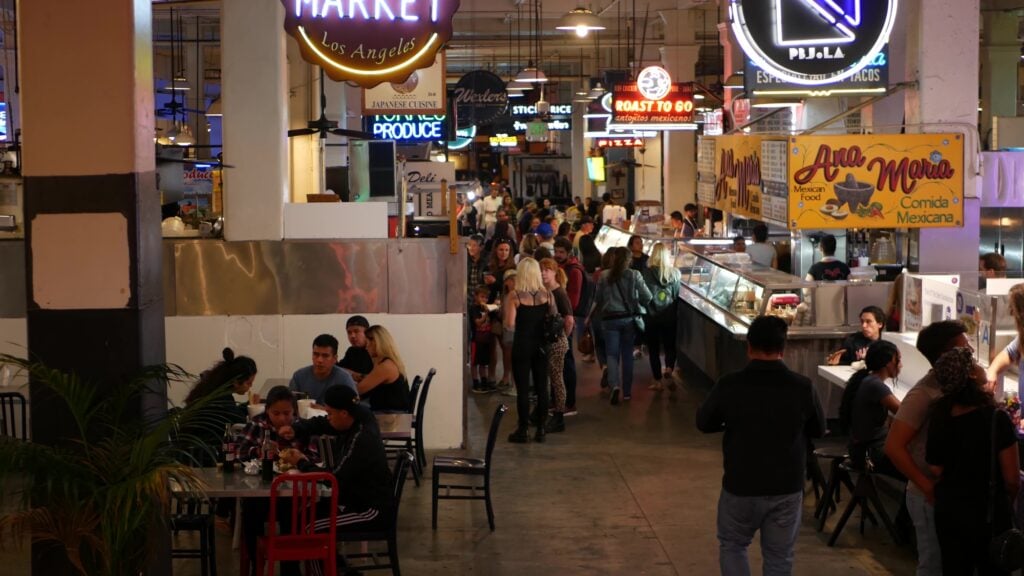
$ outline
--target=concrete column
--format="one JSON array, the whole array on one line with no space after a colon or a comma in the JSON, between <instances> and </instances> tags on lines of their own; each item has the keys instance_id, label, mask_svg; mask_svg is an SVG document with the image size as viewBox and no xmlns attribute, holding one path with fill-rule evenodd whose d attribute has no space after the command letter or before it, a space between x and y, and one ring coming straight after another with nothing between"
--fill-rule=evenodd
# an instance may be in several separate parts
<instances>
[{"instance_id":1,"label":"concrete column","mask_svg":"<svg viewBox=\"0 0 1024 576\"><path fill-rule=\"evenodd\" d=\"M977 175L976 139L979 45L979 0L927 0L927 10L924 0L905 0L899 8L907 11L907 72L919 82L917 89L908 90L906 101L907 132L959 131L966 133L964 183L966 195L976 198ZM975 198L965 202L965 226L961 228L922 229L911 237L918 247L918 270L925 273L976 271L979 252L978 217L979 204Z\"/></svg>"},{"instance_id":2,"label":"concrete column","mask_svg":"<svg viewBox=\"0 0 1024 576\"><path fill-rule=\"evenodd\" d=\"M733 74L744 71L744 55L733 34L731 25L727 22L722 22L717 25L719 33L719 43L723 49L723 74L722 79L723 85ZM736 88L724 88L723 93L723 107L728 113L730 118L734 123L736 119L731 117L732 103L736 96L743 92L743 87ZM726 126L727 131L736 125Z\"/></svg>"},{"instance_id":3,"label":"concrete column","mask_svg":"<svg viewBox=\"0 0 1024 576\"><path fill-rule=\"evenodd\" d=\"M664 185L661 197L666 213L676 210L681 210L686 203L696 201L696 184L697 178L696 155L696 134L691 131L671 131L663 134L662 141L662 158ZM660 49L662 63L676 82L688 82L695 80L695 67L699 56L700 46L696 43L692 9L678 9L658 13L665 23L665 45Z\"/></svg>"},{"instance_id":4,"label":"concrete column","mask_svg":"<svg viewBox=\"0 0 1024 576\"><path fill-rule=\"evenodd\" d=\"M280 240L283 236L283 205L289 198L287 126L288 94L283 4L276 0L224 0L222 4L222 56L224 160L235 168L225 170L224 187L225 237L229 240Z\"/></svg>"},{"instance_id":5,"label":"concrete column","mask_svg":"<svg viewBox=\"0 0 1024 576\"><path fill-rule=\"evenodd\" d=\"M874 133L900 133L905 117L905 108L906 92L900 91L885 98L866 108L862 111L862 124ZM912 74L908 74L907 62L908 42L908 35L902 32L908 28L908 15L902 3L898 11L889 43L889 77L890 85L912 79Z\"/></svg>"},{"instance_id":6,"label":"concrete column","mask_svg":"<svg viewBox=\"0 0 1024 576\"><path fill-rule=\"evenodd\" d=\"M88 2L20 2L18 14L21 67L22 113L26 137L22 148L25 197L28 355L54 368L77 373L102 398L147 366L165 361L159 197L155 185L154 148L154 110L150 3L136 0L95 0ZM75 435L65 405L34 383L30 384L32 442L52 445ZM34 544L32 554L32 575L74 574L64 555L55 553L50 546ZM156 547L156 557L146 574L170 574L166 529L156 528L148 543ZM166 390L139 398L129 410L136 414L166 407Z\"/></svg>"},{"instance_id":7,"label":"concrete column","mask_svg":"<svg viewBox=\"0 0 1024 576\"><path fill-rule=\"evenodd\" d=\"M572 196L584 197L590 195L585 159L589 154L584 134L586 130L586 120L582 117L586 109L586 104L573 104L571 140L571 171L570 175Z\"/></svg>"},{"instance_id":8,"label":"concrete column","mask_svg":"<svg viewBox=\"0 0 1024 576\"><path fill-rule=\"evenodd\" d=\"M1020 17L1014 13L1006 12L984 12L981 79L982 93L981 133L983 143L991 145L991 132L994 116L1006 116L1013 117L1017 115L1018 79L1018 70L1020 65L1021 43L1018 37Z\"/></svg>"}]
</instances>

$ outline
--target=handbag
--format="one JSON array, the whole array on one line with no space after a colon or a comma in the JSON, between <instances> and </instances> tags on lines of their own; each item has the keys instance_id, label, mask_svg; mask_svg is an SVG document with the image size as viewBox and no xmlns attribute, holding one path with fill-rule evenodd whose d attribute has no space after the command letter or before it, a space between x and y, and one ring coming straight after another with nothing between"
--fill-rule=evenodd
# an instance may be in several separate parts
<instances>
[{"instance_id":1,"label":"handbag","mask_svg":"<svg viewBox=\"0 0 1024 576\"><path fill-rule=\"evenodd\" d=\"M621 282L621 277L617 283L616 281L616 287L623 301L629 309L629 313L632 314L633 323L638 331L642 333L645 332L645 322L643 316L642 317L643 310L637 310L635 306L635 284L634 287L634 299L627 299L622 289Z\"/></svg>"},{"instance_id":2,"label":"handbag","mask_svg":"<svg viewBox=\"0 0 1024 576\"><path fill-rule=\"evenodd\" d=\"M989 545L989 558L992 565L1001 570L1010 571L1021 569L1024 565L1024 533L1015 526L998 534L994 534ZM990 436L990 473L987 520L991 528L994 523L995 510L997 495L997 481L1002 481L996 457L996 422L998 414L998 409L993 412ZM1011 527L1013 523L1013 515L1011 515Z\"/></svg>"},{"instance_id":3,"label":"handbag","mask_svg":"<svg viewBox=\"0 0 1024 576\"><path fill-rule=\"evenodd\" d=\"M549 308L543 322L544 338L547 343L553 343L558 341L565 333L565 322L554 303L554 297L552 292L548 291Z\"/></svg>"},{"instance_id":4,"label":"handbag","mask_svg":"<svg viewBox=\"0 0 1024 576\"><path fill-rule=\"evenodd\" d=\"M588 329L579 340L577 344L577 350L584 355L589 355L594 353L595 347L593 336Z\"/></svg>"}]
</instances>

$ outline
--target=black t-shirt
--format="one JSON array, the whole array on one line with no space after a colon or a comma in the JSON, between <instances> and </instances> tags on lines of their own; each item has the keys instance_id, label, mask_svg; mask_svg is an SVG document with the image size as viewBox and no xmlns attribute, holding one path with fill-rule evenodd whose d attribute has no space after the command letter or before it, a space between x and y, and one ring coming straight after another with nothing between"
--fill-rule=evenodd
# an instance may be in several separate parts
<instances>
[{"instance_id":1,"label":"black t-shirt","mask_svg":"<svg viewBox=\"0 0 1024 576\"><path fill-rule=\"evenodd\" d=\"M994 444L997 453L1017 443L1017 436L1010 418L1004 411L989 407L982 407L958 416L952 416L952 401L942 398L935 404L929 424L926 451L926 461L931 465L943 467L942 475L936 486L936 497L942 499L986 502L989 494L989 482L992 465L992 448ZM998 493L1005 494L1004 482L998 481L996 485ZM992 417L996 418L994 438L993 442Z\"/></svg>"},{"instance_id":2,"label":"black t-shirt","mask_svg":"<svg viewBox=\"0 0 1024 576\"><path fill-rule=\"evenodd\" d=\"M879 447L884 444L887 433L886 421L888 416L888 411L882 403L884 399L893 394L890 388L881 380L873 375L868 375L860 383L853 401L851 413L851 429L852 443L865 448L872 447Z\"/></svg>"},{"instance_id":3,"label":"black t-shirt","mask_svg":"<svg viewBox=\"0 0 1024 576\"><path fill-rule=\"evenodd\" d=\"M815 280L822 281L835 281L846 280L850 273L850 268L844 263L837 260L831 261L820 261L812 265L808 272Z\"/></svg>"},{"instance_id":4,"label":"black t-shirt","mask_svg":"<svg viewBox=\"0 0 1024 576\"><path fill-rule=\"evenodd\" d=\"M354 346L350 346L346 351L345 356L336 364L341 368L349 370L361 375L367 374L373 370L373 362L371 357L366 348L361 348Z\"/></svg>"},{"instance_id":5,"label":"black t-shirt","mask_svg":"<svg viewBox=\"0 0 1024 576\"><path fill-rule=\"evenodd\" d=\"M635 256L632 256L630 266L630 268L634 270L642 273L647 267L647 263L649 259L648 255L642 253L639 257Z\"/></svg>"},{"instance_id":6,"label":"black t-shirt","mask_svg":"<svg viewBox=\"0 0 1024 576\"><path fill-rule=\"evenodd\" d=\"M866 356L867 348L876 340L870 340L860 332L856 332L845 339L842 344L844 351L839 363L843 365L848 365L855 361L864 360Z\"/></svg>"}]
</instances>

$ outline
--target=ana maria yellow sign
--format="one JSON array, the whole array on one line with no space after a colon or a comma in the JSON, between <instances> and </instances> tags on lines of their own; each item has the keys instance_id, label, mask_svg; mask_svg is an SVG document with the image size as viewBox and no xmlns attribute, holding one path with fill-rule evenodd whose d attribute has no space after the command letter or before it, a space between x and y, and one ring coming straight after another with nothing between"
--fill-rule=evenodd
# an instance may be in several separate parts
<instances>
[{"instance_id":1,"label":"ana maria yellow sign","mask_svg":"<svg viewBox=\"0 0 1024 576\"><path fill-rule=\"evenodd\" d=\"M922 134L916 135L814 136L789 138L789 228L894 228L959 227L963 226L963 181L964 151L963 138L960 134Z\"/></svg>"},{"instance_id":2,"label":"ana maria yellow sign","mask_svg":"<svg viewBox=\"0 0 1024 576\"><path fill-rule=\"evenodd\" d=\"M761 147L762 137L755 135L739 135L715 136L715 168L716 174L715 197L715 208L749 218L760 219L762 212L761 161Z\"/></svg>"}]
</instances>

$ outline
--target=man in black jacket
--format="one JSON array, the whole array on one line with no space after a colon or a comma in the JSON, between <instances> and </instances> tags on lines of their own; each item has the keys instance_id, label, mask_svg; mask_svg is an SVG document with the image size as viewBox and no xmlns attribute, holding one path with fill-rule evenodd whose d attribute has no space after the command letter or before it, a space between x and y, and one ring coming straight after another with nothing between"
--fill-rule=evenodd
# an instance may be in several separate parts
<instances>
[{"instance_id":1,"label":"man in black jacket","mask_svg":"<svg viewBox=\"0 0 1024 576\"><path fill-rule=\"evenodd\" d=\"M391 475L378 425L372 412L359 403L359 397L356 392L346 386L332 386L325 391L326 416L298 422L293 435L303 438L313 435L334 435L333 473L337 479L339 489L336 528L338 532L355 531L374 531L383 529L391 512ZM318 470L301 452L292 450L282 454L280 459L305 472ZM318 511L317 529L326 531L329 527L326 510ZM323 572L318 562L313 564L313 574L319 576ZM329 507L329 502L322 502Z\"/></svg>"},{"instance_id":2,"label":"man in black jacket","mask_svg":"<svg viewBox=\"0 0 1024 576\"><path fill-rule=\"evenodd\" d=\"M739 372L724 376L711 391L697 412L697 426L703 433L723 432L724 475L718 509L717 534L720 544L720 568L724 576L750 573L746 550L755 534L760 529L764 574L788 574L792 572L793 550L800 524L808 438L821 437L825 427L823 409L809 379L789 370L782 361L788 326L778 317L762 316L752 322L747 335L749 364Z\"/></svg>"}]
</instances>

